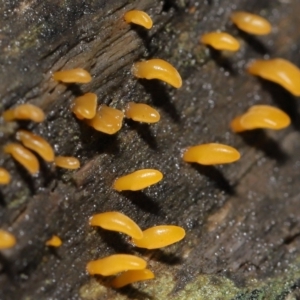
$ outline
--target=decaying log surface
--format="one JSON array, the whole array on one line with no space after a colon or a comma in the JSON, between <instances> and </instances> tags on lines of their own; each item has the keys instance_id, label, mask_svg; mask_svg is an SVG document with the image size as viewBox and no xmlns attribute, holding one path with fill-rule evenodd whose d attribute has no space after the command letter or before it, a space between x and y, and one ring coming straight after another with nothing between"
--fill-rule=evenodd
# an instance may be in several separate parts
<instances>
[{"instance_id":1,"label":"decaying log surface","mask_svg":"<svg viewBox=\"0 0 300 300\"><path fill-rule=\"evenodd\" d=\"M250 77L245 71L246 64L253 58L284 57L300 65L299 1L233 0L213 1L152 1L148 0L88 1L67 1L17 0L3 2L0 8L0 80L1 111L20 103L29 102L42 107L48 115L46 121L39 125L25 122L0 123L0 137L1 145L15 140L15 133L18 128L27 128L44 137L54 146L56 154L77 156L83 167L76 172L57 170L43 163L40 175L32 177L8 156L0 151L0 164L9 170L14 180L0 191L0 227L12 231L18 242L15 248L1 252L0 299L295 299L299 298L300 272L299 258L300 246L300 133L299 101L277 85ZM126 121L121 131L113 137L98 133L75 119L69 108L74 97L88 91L97 93L100 102L123 110L128 101L148 103L158 108L162 117L158 124L149 126ZM176 245L157 251L143 251L133 248L124 237L118 234L94 229L88 225L88 218L95 213L113 210L120 211L132 217L143 229L158 224L178 224L187 230L187 237ZM85 271L85 265L90 260L106 256L113 253L131 253L146 257L156 276L155 280L118 291L111 290L103 278L90 278ZM292 126L280 132L255 131L240 135L231 134L228 124L232 118L256 103L273 104L283 109L292 117ZM241 160L234 164L215 167L204 167L184 163L180 156L185 147L205 142L221 142L238 148L242 154ZM176 90L158 81L136 80L131 74L130 69L134 61L158 56L169 61L180 71L184 81L183 88ZM158 168L165 176L162 182L142 192L118 193L111 189L114 178L140 168ZM228 20L232 10L246 10L266 16L275 27L269 36L256 38L239 32ZM221 56L210 52L197 42L201 34L213 30L225 30L241 39L242 48L238 54ZM83 85L61 85L51 79L52 71L82 66L93 74L93 82ZM138 27L125 24L122 17L124 12L133 8L146 10L152 17L156 26L148 32ZM44 242L56 233L63 239L63 246L54 250L46 247Z\"/></svg>"}]
</instances>

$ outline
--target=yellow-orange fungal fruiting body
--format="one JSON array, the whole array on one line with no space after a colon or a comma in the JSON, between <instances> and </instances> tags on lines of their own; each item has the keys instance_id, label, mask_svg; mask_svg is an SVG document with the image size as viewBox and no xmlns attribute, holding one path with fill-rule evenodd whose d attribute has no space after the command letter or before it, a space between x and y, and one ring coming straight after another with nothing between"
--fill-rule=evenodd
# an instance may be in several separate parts
<instances>
[{"instance_id":1,"label":"yellow-orange fungal fruiting body","mask_svg":"<svg viewBox=\"0 0 300 300\"><path fill-rule=\"evenodd\" d=\"M241 115L240 115L236 117L231 121L230 126L232 131L235 132L242 132L246 130L244 127L243 128L240 121L243 116Z\"/></svg>"},{"instance_id":2,"label":"yellow-orange fungal fruiting body","mask_svg":"<svg viewBox=\"0 0 300 300\"><path fill-rule=\"evenodd\" d=\"M150 106L146 104L139 103L129 102L126 108L125 115L126 117L138 122L153 123L157 123L160 119L160 114L154 109Z\"/></svg>"},{"instance_id":3,"label":"yellow-orange fungal fruiting body","mask_svg":"<svg viewBox=\"0 0 300 300\"><path fill-rule=\"evenodd\" d=\"M272 28L270 23L264 18L258 15L253 14L246 12L239 11L237 12L233 12L230 17L231 21L240 29L248 33L258 35L265 35L270 33Z\"/></svg>"},{"instance_id":4,"label":"yellow-orange fungal fruiting body","mask_svg":"<svg viewBox=\"0 0 300 300\"><path fill-rule=\"evenodd\" d=\"M136 10L132 10L127 12L124 14L124 19L126 22L127 23L133 23L144 27L147 29L151 29L153 25L152 19L151 18L148 14L143 11Z\"/></svg>"},{"instance_id":5,"label":"yellow-orange fungal fruiting body","mask_svg":"<svg viewBox=\"0 0 300 300\"><path fill-rule=\"evenodd\" d=\"M47 241L46 240L46 245L49 246L56 247L60 247L62 245L62 241L58 236L54 235Z\"/></svg>"},{"instance_id":6,"label":"yellow-orange fungal fruiting body","mask_svg":"<svg viewBox=\"0 0 300 300\"><path fill-rule=\"evenodd\" d=\"M60 81L66 83L87 83L91 81L92 79L90 73L85 70L81 68L76 68L74 69L58 71L53 74L53 79L57 81Z\"/></svg>"},{"instance_id":7,"label":"yellow-orange fungal fruiting body","mask_svg":"<svg viewBox=\"0 0 300 300\"><path fill-rule=\"evenodd\" d=\"M5 121L22 120L30 120L38 123L44 121L45 117L45 115L43 111L38 107L34 105L30 104L23 104L11 109L8 110L3 113L3 117Z\"/></svg>"},{"instance_id":8,"label":"yellow-orange fungal fruiting body","mask_svg":"<svg viewBox=\"0 0 300 300\"><path fill-rule=\"evenodd\" d=\"M72 111L76 116L79 119L90 119L94 118L96 114L97 102L97 95L93 93L87 93L82 96L78 97L75 99L72 107Z\"/></svg>"},{"instance_id":9,"label":"yellow-orange fungal fruiting body","mask_svg":"<svg viewBox=\"0 0 300 300\"><path fill-rule=\"evenodd\" d=\"M44 160L48 162L52 162L54 159L54 153L53 149L49 143L41 137L34 134L28 131L24 130L19 130L17 133L17 138L21 141L24 146L34 151L40 155Z\"/></svg>"},{"instance_id":10,"label":"yellow-orange fungal fruiting body","mask_svg":"<svg viewBox=\"0 0 300 300\"><path fill-rule=\"evenodd\" d=\"M133 270L127 271L123 273L114 279L112 280L111 285L114 288L120 288L125 286L129 284L137 282L151 279L155 278L155 276L153 272L148 269L144 269L142 270Z\"/></svg>"},{"instance_id":11,"label":"yellow-orange fungal fruiting body","mask_svg":"<svg viewBox=\"0 0 300 300\"><path fill-rule=\"evenodd\" d=\"M0 250L5 249L13 247L16 243L16 240L14 236L10 233L4 230L0 229Z\"/></svg>"},{"instance_id":12,"label":"yellow-orange fungal fruiting body","mask_svg":"<svg viewBox=\"0 0 300 300\"><path fill-rule=\"evenodd\" d=\"M189 162L198 163L204 165L209 165L222 164L231 163L237 161L240 157L240 153L234 148L226 145L214 143L210 143L208 144L204 144L190 147L184 152L183 159L184 161Z\"/></svg>"},{"instance_id":13,"label":"yellow-orange fungal fruiting body","mask_svg":"<svg viewBox=\"0 0 300 300\"><path fill-rule=\"evenodd\" d=\"M200 40L201 42L214 48L214 49L221 50L234 51L238 51L240 48L240 44L237 39L234 38L234 37L227 33L221 32L210 32L212 33L207 33L201 36Z\"/></svg>"},{"instance_id":14,"label":"yellow-orange fungal fruiting body","mask_svg":"<svg viewBox=\"0 0 300 300\"><path fill-rule=\"evenodd\" d=\"M6 169L0 167L0 184L8 184L10 182L11 178L10 174L9 173Z\"/></svg>"},{"instance_id":15,"label":"yellow-orange fungal fruiting body","mask_svg":"<svg viewBox=\"0 0 300 300\"><path fill-rule=\"evenodd\" d=\"M32 175L37 173L39 170L39 163L35 155L30 151L21 145L16 143L9 143L11 144L7 144L4 148L4 152L9 154L25 168L29 171Z\"/></svg>"},{"instance_id":16,"label":"yellow-orange fungal fruiting body","mask_svg":"<svg viewBox=\"0 0 300 300\"><path fill-rule=\"evenodd\" d=\"M145 269L148 263L143 259L133 255L121 254L116 254L97 260L88 262L86 269L90 275L98 274L103 276L107 276L114 275L121 272L129 270L138 270Z\"/></svg>"},{"instance_id":17,"label":"yellow-orange fungal fruiting body","mask_svg":"<svg viewBox=\"0 0 300 300\"><path fill-rule=\"evenodd\" d=\"M54 162L56 166L67 169L78 169L80 166L80 162L77 158L73 157L61 156L57 156L56 158L55 156Z\"/></svg>"},{"instance_id":18,"label":"yellow-orange fungal fruiting body","mask_svg":"<svg viewBox=\"0 0 300 300\"><path fill-rule=\"evenodd\" d=\"M141 239L143 236L142 230L140 228L134 221L125 215L121 213L113 211L114 212L108 212L97 214L91 217L90 220L90 225L93 226L99 226L105 229L124 233L132 237L132 238Z\"/></svg>"},{"instance_id":19,"label":"yellow-orange fungal fruiting body","mask_svg":"<svg viewBox=\"0 0 300 300\"><path fill-rule=\"evenodd\" d=\"M279 130L285 128L290 125L291 121L290 117L283 111L275 107L270 106L266 105L255 105L250 108L246 114L241 119L241 125L248 128L252 127L253 128L267 128L275 130Z\"/></svg>"},{"instance_id":20,"label":"yellow-orange fungal fruiting body","mask_svg":"<svg viewBox=\"0 0 300 300\"><path fill-rule=\"evenodd\" d=\"M247 70L250 74L258 76L270 81L272 81L282 86L291 93L296 96L300 96L300 69L296 66L290 62L284 59L278 58L267 60L256 60L248 66Z\"/></svg>"},{"instance_id":21,"label":"yellow-orange fungal fruiting body","mask_svg":"<svg viewBox=\"0 0 300 300\"><path fill-rule=\"evenodd\" d=\"M153 169L142 169L116 179L113 185L113 188L118 191L130 190L133 191L141 190L145 188L155 184L162 180L163 176L163 175L160 171Z\"/></svg>"},{"instance_id":22,"label":"yellow-orange fungal fruiting body","mask_svg":"<svg viewBox=\"0 0 300 300\"><path fill-rule=\"evenodd\" d=\"M2 115L3 119L7 122L9 122L15 120L14 109L11 109L4 111Z\"/></svg>"},{"instance_id":23,"label":"yellow-orange fungal fruiting body","mask_svg":"<svg viewBox=\"0 0 300 300\"><path fill-rule=\"evenodd\" d=\"M86 121L88 125L92 126L95 130L108 134L112 135L119 131L121 129L124 116L123 112L119 110L105 105L101 105L100 108L93 119L89 120Z\"/></svg>"},{"instance_id":24,"label":"yellow-orange fungal fruiting body","mask_svg":"<svg viewBox=\"0 0 300 300\"><path fill-rule=\"evenodd\" d=\"M290 117L284 112L278 108L266 105L254 105L244 114L235 118L231 123L231 129L235 132L241 132L246 130L250 130L254 129L263 128L278 130L285 128L290 125L291 121Z\"/></svg>"},{"instance_id":25,"label":"yellow-orange fungal fruiting body","mask_svg":"<svg viewBox=\"0 0 300 300\"><path fill-rule=\"evenodd\" d=\"M133 243L138 247L149 249L156 249L165 247L175 243L181 240L185 237L185 231L182 227L171 225L159 225L161 226L157 226L149 228L143 231L143 238L141 239L132 239Z\"/></svg>"},{"instance_id":26,"label":"yellow-orange fungal fruiting body","mask_svg":"<svg viewBox=\"0 0 300 300\"><path fill-rule=\"evenodd\" d=\"M182 80L180 75L176 69L169 63L161 59L153 59L145 61L137 62L133 64L132 71L133 75L138 78L153 79L158 79L163 81L171 85L176 88L180 88L182 85Z\"/></svg>"}]
</instances>

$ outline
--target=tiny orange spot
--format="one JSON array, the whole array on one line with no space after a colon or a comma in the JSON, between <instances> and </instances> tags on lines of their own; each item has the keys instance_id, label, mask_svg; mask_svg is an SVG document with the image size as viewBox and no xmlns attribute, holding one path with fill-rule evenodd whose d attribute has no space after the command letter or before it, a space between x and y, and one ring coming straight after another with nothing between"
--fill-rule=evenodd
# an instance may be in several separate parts
<instances>
[{"instance_id":1,"label":"tiny orange spot","mask_svg":"<svg viewBox=\"0 0 300 300\"><path fill-rule=\"evenodd\" d=\"M13 247L16 243L16 240L14 236L10 233L4 230L0 229L0 249L5 249Z\"/></svg>"},{"instance_id":2,"label":"tiny orange spot","mask_svg":"<svg viewBox=\"0 0 300 300\"><path fill-rule=\"evenodd\" d=\"M60 247L62 245L62 241L58 236L54 235L47 241L46 240L46 245L49 246L56 247Z\"/></svg>"},{"instance_id":3,"label":"tiny orange spot","mask_svg":"<svg viewBox=\"0 0 300 300\"><path fill-rule=\"evenodd\" d=\"M10 182L11 178L10 174L9 173L6 169L0 167L0 184L8 184Z\"/></svg>"},{"instance_id":4,"label":"tiny orange spot","mask_svg":"<svg viewBox=\"0 0 300 300\"><path fill-rule=\"evenodd\" d=\"M193 6L189 8L189 12L190 14L194 14L195 13L197 9L196 6Z\"/></svg>"}]
</instances>

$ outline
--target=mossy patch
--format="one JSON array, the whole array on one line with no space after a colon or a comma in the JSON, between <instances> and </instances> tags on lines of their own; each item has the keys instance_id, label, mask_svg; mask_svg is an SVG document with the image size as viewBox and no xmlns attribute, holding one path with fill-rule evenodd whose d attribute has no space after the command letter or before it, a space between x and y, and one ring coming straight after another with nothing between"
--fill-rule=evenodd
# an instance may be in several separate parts
<instances>
[{"instance_id":1,"label":"mossy patch","mask_svg":"<svg viewBox=\"0 0 300 300\"><path fill-rule=\"evenodd\" d=\"M271 278L265 281L253 279L246 284L247 288L237 287L233 281L224 276L212 275L200 275L193 281L187 284L185 288L175 293L173 292L176 288L176 279L169 269L159 273L154 280L138 283L133 286L138 288L133 290L127 289L130 294L130 299L134 299L153 300L166 300L168 299L177 300L259 300L286 299L287 296L292 295L295 283L300 277L300 266L298 262L291 266L289 270L277 277ZM88 283L80 288L80 295L83 300L110 299L123 300L128 299L126 290L122 290L122 294L103 285L98 281L93 278ZM130 293L137 294L135 297Z\"/></svg>"}]
</instances>

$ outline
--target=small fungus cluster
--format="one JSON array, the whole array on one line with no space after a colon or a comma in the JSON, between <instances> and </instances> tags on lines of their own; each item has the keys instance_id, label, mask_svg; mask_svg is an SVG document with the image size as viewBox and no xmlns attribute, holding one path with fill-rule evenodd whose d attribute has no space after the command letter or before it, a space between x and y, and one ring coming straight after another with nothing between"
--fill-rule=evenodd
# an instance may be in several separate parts
<instances>
[{"instance_id":1,"label":"small fungus cluster","mask_svg":"<svg viewBox=\"0 0 300 300\"><path fill-rule=\"evenodd\" d=\"M130 102L121 110L102 104L97 108L98 99L96 94L90 92L75 98L70 109L77 119L81 120L96 130L111 135L117 133L122 127L124 116L137 122L156 123L161 119L158 111L147 104ZM179 226L171 225L164 225L156 226L143 230L130 218L119 212L112 211L96 214L90 218L89 225L127 234L131 239L131 243L136 247L151 249L156 249L165 247L180 241L185 237L185 230ZM80 163L76 157L56 156L52 147L44 138L26 130L18 130L16 136L17 142L4 145L4 152L9 154L32 175L38 174L40 168L36 153L48 163L52 163L58 167L69 169L79 169ZM110 282L112 287L119 288L134 282L155 278L153 272L146 268L148 263L143 259L134 255L124 254L116 254L88 262L86 268L87 272L91 275L98 274L104 276L118 275ZM256 60L249 65L247 71L251 74L278 83L295 96L300 96L300 69L286 60L277 58L266 60ZM265 128L277 130L287 127L290 123L290 118L280 109L266 105L255 105L242 115L236 117L230 125L233 132L239 132L261 128ZM214 143L208 143L188 147L183 154L183 161L190 163L196 163L204 165L211 165L232 163L240 159L240 153L231 146ZM158 58L133 63L131 71L136 78L153 79L161 80L176 88L181 88L182 80L178 71L170 63ZM159 170L151 169L141 169L118 178L113 183L112 188L119 192L127 190L134 191L141 190L157 183L163 179L163 175ZM262 17L244 12L234 12L230 19L239 29L250 34L263 35L270 33L271 29L270 23ZM31 104L23 104L5 111L2 116L6 122L25 120L39 123L44 121L45 117L44 112L38 107ZM239 41L228 33L216 31L202 35L200 42L218 50L237 51L241 48ZM53 79L66 84L71 83L87 83L91 81L92 77L89 72L81 68L57 71L53 75ZM149 15L142 11L133 10L125 13L124 18L125 22L142 26L149 30L153 24ZM0 249L6 249L12 247L16 244L16 239L11 233L0 229ZM11 176L7 170L0 168L0 185L10 184ZM59 247L62 243L61 239L54 234L45 244L49 246Z\"/></svg>"},{"instance_id":2,"label":"small fungus cluster","mask_svg":"<svg viewBox=\"0 0 300 300\"><path fill-rule=\"evenodd\" d=\"M98 226L104 229L123 233L131 237L131 241L136 247L150 249L156 249L165 247L175 243L183 239L185 235L185 230L179 226L169 225L162 225L149 228L143 231L141 229L134 221L127 216L119 212L107 212L103 213L97 214L90 218L90 226ZM111 286L115 288L119 288L138 281L151 279L155 277L152 271L146 269L148 263L143 259L134 255L116 254L118 255L113 255L93 261L88 262L86 268L90 275L96 275L108 276L115 275L122 272L122 274L114 278L111 282Z\"/></svg>"}]
</instances>

